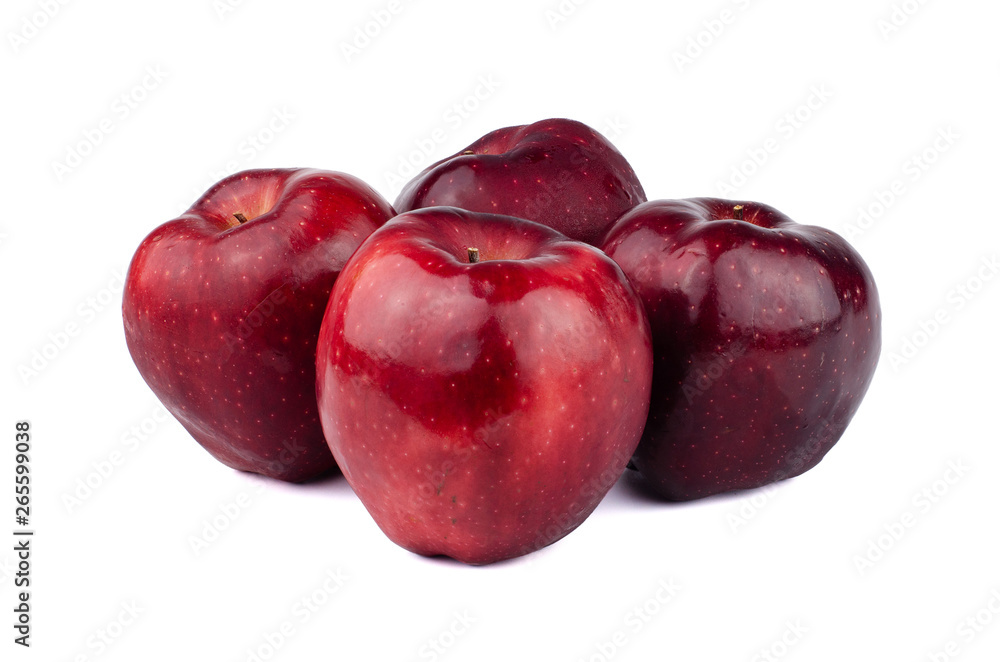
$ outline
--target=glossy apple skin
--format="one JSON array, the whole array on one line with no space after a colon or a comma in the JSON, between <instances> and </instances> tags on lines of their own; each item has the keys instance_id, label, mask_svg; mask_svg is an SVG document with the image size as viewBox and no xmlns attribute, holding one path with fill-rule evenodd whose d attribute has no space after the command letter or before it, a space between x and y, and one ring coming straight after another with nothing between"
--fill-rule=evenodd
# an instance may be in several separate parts
<instances>
[{"instance_id":1,"label":"glossy apple skin","mask_svg":"<svg viewBox=\"0 0 1000 662\"><path fill-rule=\"evenodd\" d=\"M366 240L346 266L333 291L320 334L317 361L317 394L324 431L345 477L389 539L421 555L446 555L472 565L516 557L557 541L583 522L619 477L636 447L646 418L652 374L651 340L641 304L619 268L599 250L527 220L448 208L431 208L397 216ZM469 264L467 248L480 248L481 261Z\"/></svg>"},{"instance_id":2,"label":"glossy apple skin","mask_svg":"<svg viewBox=\"0 0 1000 662\"><path fill-rule=\"evenodd\" d=\"M733 490L753 488L800 474L816 465L842 435L865 395L875 370L881 347L880 304L873 277L863 260L845 240L825 228L797 224L774 208L758 203L698 198L645 202L621 218L610 231L602 247L627 273L644 303L654 338L654 381L649 418L633 463L659 493L671 500L688 500ZM733 220L737 204L743 204L743 221Z\"/></svg>"},{"instance_id":3,"label":"glossy apple skin","mask_svg":"<svg viewBox=\"0 0 1000 662\"><path fill-rule=\"evenodd\" d=\"M398 213L438 205L450 205L473 211L511 215L547 225L572 238L594 244L612 223L625 212L646 199L643 189L632 168L621 154L604 136L582 123L566 119L550 119L527 125L501 128L484 136L462 151L428 167L405 186L394 205Z\"/></svg>"},{"instance_id":4,"label":"glossy apple skin","mask_svg":"<svg viewBox=\"0 0 1000 662\"><path fill-rule=\"evenodd\" d=\"M123 318L127 345L138 370L156 396L202 446L227 466L296 483L330 472L336 466L323 437L315 400L315 348L322 316L335 279L355 248L394 213L389 204L359 179L340 173L309 169L247 170L220 181L181 216L156 228L142 241L129 266L123 299ZM233 216L241 212L248 220L241 225Z\"/></svg>"}]
</instances>

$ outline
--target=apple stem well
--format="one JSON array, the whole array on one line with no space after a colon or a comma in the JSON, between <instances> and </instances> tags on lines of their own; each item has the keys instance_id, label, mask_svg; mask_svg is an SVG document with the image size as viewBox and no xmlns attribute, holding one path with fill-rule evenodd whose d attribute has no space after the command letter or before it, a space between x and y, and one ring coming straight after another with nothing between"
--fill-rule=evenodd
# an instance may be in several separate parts
<instances>
[{"instance_id":1,"label":"apple stem well","mask_svg":"<svg viewBox=\"0 0 1000 662\"><path fill-rule=\"evenodd\" d=\"M469 263L474 264L479 262L479 249L471 247L468 250L468 257Z\"/></svg>"},{"instance_id":2,"label":"apple stem well","mask_svg":"<svg viewBox=\"0 0 1000 662\"><path fill-rule=\"evenodd\" d=\"M744 205L735 205L733 208L733 219L736 220L742 221L744 216Z\"/></svg>"}]
</instances>

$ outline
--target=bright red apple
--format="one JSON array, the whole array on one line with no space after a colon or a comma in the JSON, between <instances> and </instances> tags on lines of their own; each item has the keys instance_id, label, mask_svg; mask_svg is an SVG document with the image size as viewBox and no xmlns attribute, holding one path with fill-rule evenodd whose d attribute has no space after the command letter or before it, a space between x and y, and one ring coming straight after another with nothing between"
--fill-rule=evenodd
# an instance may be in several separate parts
<instances>
[{"instance_id":1,"label":"bright red apple","mask_svg":"<svg viewBox=\"0 0 1000 662\"><path fill-rule=\"evenodd\" d=\"M333 283L346 261L365 238L394 214L390 205L366 184L347 174L309 169L242 171L219 182L181 216L158 227L142 241L129 267L123 300L123 317L127 345L139 372L164 405L211 455L230 467L295 482L310 479L336 468L322 433L315 400L315 351L320 325Z\"/></svg>"},{"instance_id":2,"label":"bright red apple","mask_svg":"<svg viewBox=\"0 0 1000 662\"><path fill-rule=\"evenodd\" d=\"M723 492L756 487L800 474L816 465L840 438L869 387L881 349L880 305L872 274L860 257L843 238L821 227L801 225L765 204L701 198L645 202L625 215L611 229L602 247L624 270L642 299L652 328L655 362L650 417L633 463L659 493L671 500L688 500Z\"/></svg>"},{"instance_id":3,"label":"bright red apple","mask_svg":"<svg viewBox=\"0 0 1000 662\"><path fill-rule=\"evenodd\" d=\"M569 237L594 244L612 223L625 212L646 199L643 189L632 168L618 150L601 134L580 122L564 119L550 119L527 125L502 128L487 134L462 151L430 166L406 185L394 205L398 212L439 205L450 205L473 211L511 215L538 222L558 230Z\"/></svg>"},{"instance_id":4,"label":"bright red apple","mask_svg":"<svg viewBox=\"0 0 1000 662\"><path fill-rule=\"evenodd\" d=\"M638 442L647 414L652 365L649 331L641 304L619 268L599 250L527 220L450 208L431 208L399 215L370 236L349 261L334 288L321 330L317 355L317 393L324 432L346 478L382 530L400 546L422 555L446 555L470 564L483 564L521 555L557 541L583 522L619 477Z\"/></svg>"}]
</instances>

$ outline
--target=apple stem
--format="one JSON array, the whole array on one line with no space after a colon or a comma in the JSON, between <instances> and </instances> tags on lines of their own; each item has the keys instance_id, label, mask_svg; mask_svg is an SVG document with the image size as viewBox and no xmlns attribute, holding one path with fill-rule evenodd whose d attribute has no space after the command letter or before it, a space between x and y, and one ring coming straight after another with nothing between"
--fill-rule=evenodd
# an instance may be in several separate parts
<instances>
[{"instance_id":1,"label":"apple stem","mask_svg":"<svg viewBox=\"0 0 1000 662\"><path fill-rule=\"evenodd\" d=\"M471 247L468 250L468 258L470 263L474 264L479 261L479 249Z\"/></svg>"},{"instance_id":2,"label":"apple stem","mask_svg":"<svg viewBox=\"0 0 1000 662\"><path fill-rule=\"evenodd\" d=\"M240 224L244 224L248 220L244 214L240 213L238 213L233 214L233 215Z\"/></svg>"},{"instance_id":3,"label":"apple stem","mask_svg":"<svg viewBox=\"0 0 1000 662\"><path fill-rule=\"evenodd\" d=\"M744 205L735 205L733 208L733 216L734 220L738 220L742 221L743 219Z\"/></svg>"},{"instance_id":4,"label":"apple stem","mask_svg":"<svg viewBox=\"0 0 1000 662\"><path fill-rule=\"evenodd\" d=\"M472 150L466 150L462 152L462 155L472 155L476 153Z\"/></svg>"}]
</instances>

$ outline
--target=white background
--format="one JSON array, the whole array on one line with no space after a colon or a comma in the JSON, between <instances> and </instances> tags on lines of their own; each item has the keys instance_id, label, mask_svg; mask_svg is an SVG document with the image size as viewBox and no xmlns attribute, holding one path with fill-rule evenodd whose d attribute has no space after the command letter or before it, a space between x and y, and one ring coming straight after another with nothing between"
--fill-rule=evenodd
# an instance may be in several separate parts
<instances>
[{"instance_id":1,"label":"white background","mask_svg":"<svg viewBox=\"0 0 1000 662\"><path fill-rule=\"evenodd\" d=\"M0 266L4 291L0 534L13 530L13 421L30 419L34 435L33 646L13 645L13 538L0 544L0 628L4 660L247 660L254 650L264 659L639 660L789 660L997 660L1000 650L1000 560L996 341L1000 284L984 262L998 258L998 3L887 0L646 3L619 0L470 2L181 1L166 3L6 0L3 5ZM849 237L876 275L884 312L883 358L868 396L841 442L815 470L773 488L681 505L655 502L621 481L587 522L563 541L523 559L479 568L414 556L385 539L342 478L296 488L234 472L212 459L172 419L158 424L158 403L130 362L120 319L120 279L140 239L229 171L252 167L311 166L351 172L394 200L411 158L421 166L450 154L494 128L555 116L576 118L608 134L633 165L651 198L725 194L770 203L800 222L823 225ZM200 554L190 544L216 521L223 529ZM53 356L36 375L24 373L36 351ZM348 58L343 49L367 27L374 35ZM78 330L61 348L48 347L70 324ZM303 599L323 603L315 612L303 611Z\"/></svg>"}]
</instances>

